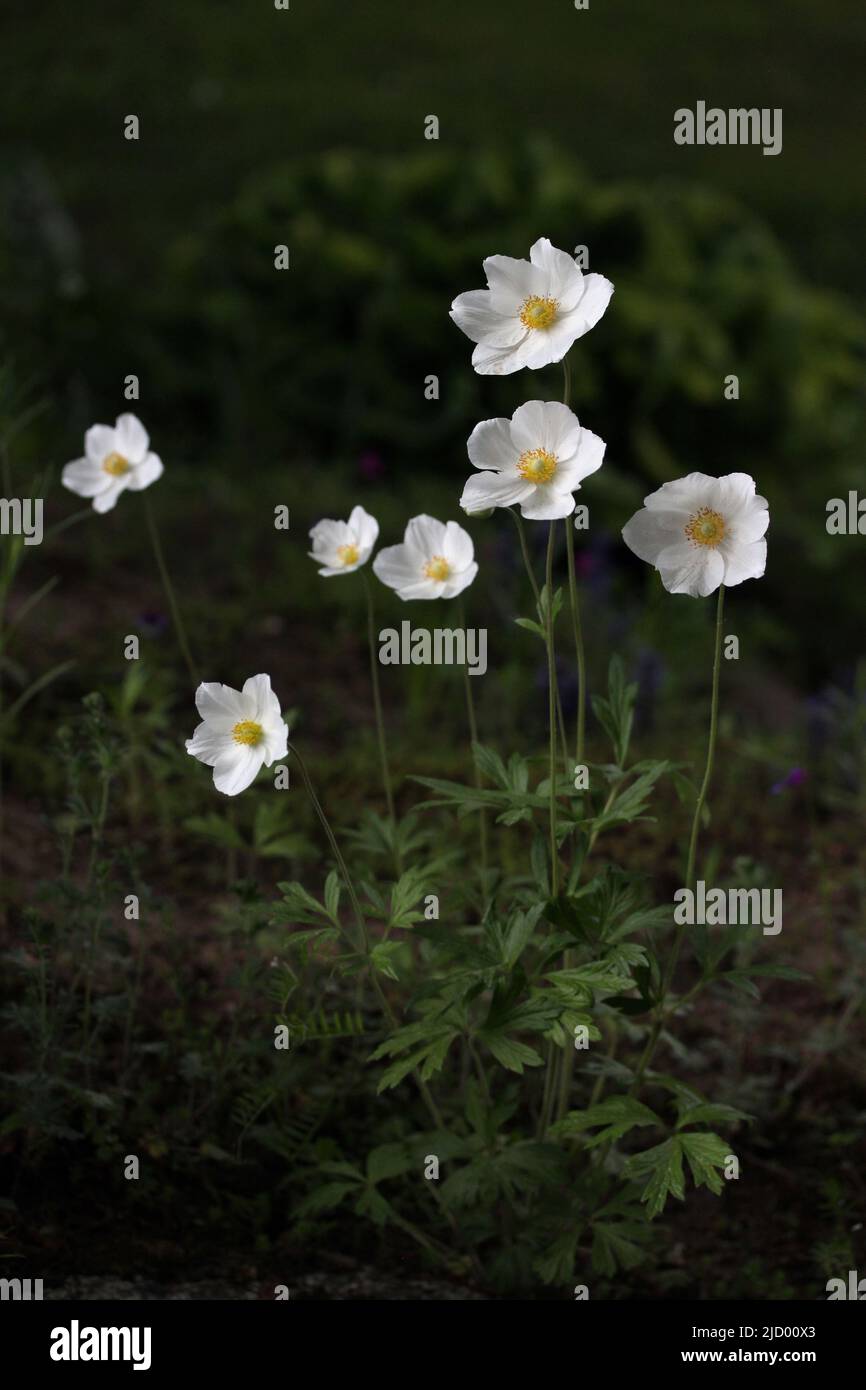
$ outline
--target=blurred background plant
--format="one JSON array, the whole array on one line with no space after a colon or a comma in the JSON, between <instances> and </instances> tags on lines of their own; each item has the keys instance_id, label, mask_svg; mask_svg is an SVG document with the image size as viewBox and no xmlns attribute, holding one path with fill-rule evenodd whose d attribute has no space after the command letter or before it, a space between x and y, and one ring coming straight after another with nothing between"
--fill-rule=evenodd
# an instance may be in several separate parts
<instances>
[{"instance_id":1,"label":"blurred background plant","mask_svg":"<svg viewBox=\"0 0 866 1390\"><path fill-rule=\"evenodd\" d=\"M529 397L559 394L559 369L503 380L477 378L447 309L456 293L481 285L484 255L525 255L536 236L588 249L590 266L617 284L608 316L572 353L577 414L609 442L605 467L583 490L591 531L577 543L592 692L601 691L613 650L637 685L636 752L694 764L701 758L710 631L703 605L670 598L622 547L618 531L647 491L688 470L753 472L772 509L768 576L731 594L728 623L741 639L741 659L725 664L720 756L711 808L714 878L784 886L784 957L811 978L767 984L761 1009L751 994L694 1002L683 1038L692 1080L717 1075L723 1101L754 1114L736 1203L705 1194L664 1216L663 1237L605 1288L609 1296L816 1297L839 1260L863 1260L863 1027L866 769L861 538L826 535L825 503L862 485L866 296L858 167L865 16L853 3L791 4L786 25L741 0L688 13L670 0L629 16L543 5L531 17L545 81L526 89L526 9L514 1L407 11L394 0L353 8L325 0L286 15L194 0L124 10L98 0L87 27L57 0L33 10L11 0L15 37L2 62L3 162L0 178L0 460L6 497L45 494L45 543L0 537L6 1119L0 1127L7 1249L34 1262L34 1273L254 1265L263 1276L323 1248L374 1262L426 1259L413 1232L372 1227L344 1209L297 1210L323 1162L353 1162L427 1124L423 1108L385 1106L365 1058L380 1039L378 1022L326 966L285 956L286 932L271 922L277 882L325 878L318 830L296 788L279 805L252 790L228 817L182 746L196 719L134 498L99 519L57 486L88 425L134 409L167 465L152 501L205 677L239 685L252 671L269 671L363 878L375 886L392 851L378 788L360 586L319 582L305 553L308 526L363 502L392 544L415 512L456 518L471 426ZM490 628L490 672L476 689L481 742L531 756L545 745L546 674L540 644L512 622L529 608L508 518L470 523L482 574L467 598L468 622ZM421 799L408 777L467 778L460 672L407 668L382 679L400 811ZM784 154L673 146L672 109L703 96L724 103L784 107ZM667 901L677 881L684 809L665 785L655 816L609 850ZM456 886L442 916L462 910L458 889L474 853L474 827L438 810L402 821L403 854ZM295 1021L291 1067L274 1067L273 1017ZM421 947L402 945L393 962L401 980L425 961ZM562 640L559 677L568 718L577 683ZM531 1275L504 1257L498 1287L515 1291ZM125 1183L118 1154L144 1153L141 1183ZM376 598L382 626L407 616L384 589ZM502 869L529 874L517 845L504 842ZM123 141L123 117L140 113L141 140ZM461 1077L459 1126L478 1107ZM441 140L423 141L426 112L440 115ZM126 634L140 635L142 660L123 660ZM277 504L291 507L289 534L272 529ZM590 721L589 757L602 755L602 729ZM292 268L274 271L274 246L285 244ZM423 1230L421 1202L405 1218Z\"/></svg>"}]
</instances>

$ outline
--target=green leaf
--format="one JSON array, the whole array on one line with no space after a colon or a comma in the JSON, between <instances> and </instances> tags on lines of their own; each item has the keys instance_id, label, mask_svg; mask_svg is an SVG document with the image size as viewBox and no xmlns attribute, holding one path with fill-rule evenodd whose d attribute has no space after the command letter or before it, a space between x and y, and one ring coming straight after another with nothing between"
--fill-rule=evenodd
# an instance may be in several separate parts
<instances>
[{"instance_id":1,"label":"green leaf","mask_svg":"<svg viewBox=\"0 0 866 1390\"><path fill-rule=\"evenodd\" d=\"M375 1187L369 1186L363 1190L356 1204L355 1209L358 1214L369 1216L376 1226L384 1226L392 1215L392 1207Z\"/></svg>"},{"instance_id":2,"label":"green leaf","mask_svg":"<svg viewBox=\"0 0 866 1390\"><path fill-rule=\"evenodd\" d=\"M358 1186L357 1182L351 1181L340 1182L336 1181L319 1186L304 1198L295 1209L295 1214L299 1217L312 1216L324 1211L335 1208L350 1194L357 1191Z\"/></svg>"},{"instance_id":3,"label":"green leaf","mask_svg":"<svg viewBox=\"0 0 866 1390\"><path fill-rule=\"evenodd\" d=\"M392 963L393 956L402 950L402 943L394 941L380 941L370 950L370 962L378 972L395 981L399 978Z\"/></svg>"},{"instance_id":4,"label":"green leaf","mask_svg":"<svg viewBox=\"0 0 866 1390\"><path fill-rule=\"evenodd\" d=\"M575 1263L577 1244L581 1233L580 1228L569 1223L566 1227L545 1252L534 1260L533 1267L545 1284L566 1284L572 1277Z\"/></svg>"},{"instance_id":5,"label":"green leaf","mask_svg":"<svg viewBox=\"0 0 866 1390\"><path fill-rule=\"evenodd\" d=\"M696 1124L731 1124L739 1122L750 1122L754 1116L726 1104L703 1102L696 1105L690 1106L682 1110L676 1127L679 1131L686 1126Z\"/></svg>"},{"instance_id":6,"label":"green leaf","mask_svg":"<svg viewBox=\"0 0 866 1390\"><path fill-rule=\"evenodd\" d=\"M392 889L388 917L388 930L410 928L414 923L424 920L424 913L416 909L416 905L425 893L428 883L428 872L426 867L420 868L416 866L404 872Z\"/></svg>"},{"instance_id":7,"label":"green leaf","mask_svg":"<svg viewBox=\"0 0 866 1390\"><path fill-rule=\"evenodd\" d=\"M623 1174L626 1178L645 1182L641 1199L647 1205L648 1219L654 1219L663 1209L670 1194L681 1201L684 1196L683 1152L681 1136L672 1136L656 1147L631 1156L624 1165Z\"/></svg>"},{"instance_id":8,"label":"green leaf","mask_svg":"<svg viewBox=\"0 0 866 1390\"><path fill-rule=\"evenodd\" d=\"M525 1066L542 1066L543 1060L536 1050L498 1030L481 1030L477 1035L487 1046L498 1062L508 1070L522 1074Z\"/></svg>"},{"instance_id":9,"label":"green leaf","mask_svg":"<svg viewBox=\"0 0 866 1390\"><path fill-rule=\"evenodd\" d=\"M583 1111L570 1112L550 1130L558 1138L570 1137L600 1126L599 1132L585 1143L585 1148L591 1148L603 1143L614 1142L635 1127L654 1126L663 1127L663 1121L649 1108L634 1098L627 1096L616 1096L608 1099Z\"/></svg>"},{"instance_id":10,"label":"green leaf","mask_svg":"<svg viewBox=\"0 0 866 1390\"><path fill-rule=\"evenodd\" d=\"M596 1221L592 1222L593 1240L591 1259L594 1269L599 1273L612 1277L619 1268L632 1269L647 1257L640 1241L646 1242L648 1231L644 1232L632 1223Z\"/></svg>"},{"instance_id":11,"label":"green leaf","mask_svg":"<svg viewBox=\"0 0 866 1390\"><path fill-rule=\"evenodd\" d=\"M214 811L204 816L196 816L185 819L184 825L187 830L226 848L235 849L241 849L245 848L245 842L235 827L224 817Z\"/></svg>"},{"instance_id":12,"label":"green leaf","mask_svg":"<svg viewBox=\"0 0 866 1390\"><path fill-rule=\"evenodd\" d=\"M287 920L294 920L307 923L319 920L330 920L326 910L299 882L280 882L277 886L283 897L282 901L274 905L274 914L271 920L276 923Z\"/></svg>"},{"instance_id":13,"label":"green leaf","mask_svg":"<svg viewBox=\"0 0 866 1390\"><path fill-rule=\"evenodd\" d=\"M368 1181L373 1184L405 1173L420 1165L410 1146L401 1142L395 1142L382 1145L371 1151L367 1158L366 1165Z\"/></svg>"},{"instance_id":14,"label":"green leaf","mask_svg":"<svg viewBox=\"0 0 866 1390\"><path fill-rule=\"evenodd\" d=\"M327 876L324 888L324 899L325 909L327 913L336 924L339 920L339 906L341 891L341 886L339 876L336 870L331 870Z\"/></svg>"},{"instance_id":15,"label":"green leaf","mask_svg":"<svg viewBox=\"0 0 866 1390\"><path fill-rule=\"evenodd\" d=\"M609 665L607 698L597 696L592 699L593 711L610 739L616 764L621 768L625 766L631 735L637 691L637 683L626 683L622 659L615 655Z\"/></svg>"},{"instance_id":16,"label":"green leaf","mask_svg":"<svg viewBox=\"0 0 866 1390\"><path fill-rule=\"evenodd\" d=\"M472 742L472 751L475 764L479 771L491 781L502 789L507 789L509 784L508 777L505 766L500 756L493 750L477 742Z\"/></svg>"},{"instance_id":17,"label":"green leaf","mask_svg":"<svg viewBox=\"0 0 866 1390\"><path fill-rule=\"evenodd\" d=\"M687 1158L696 1186L706 1185L714 1194L719 1195L723 1189L723 1180L718 1170L724 1168L731 1154L730 1146L716 1134L711 1132L696 1132L684 1131L678 1137Z\"/></svg>"}]
</instances>

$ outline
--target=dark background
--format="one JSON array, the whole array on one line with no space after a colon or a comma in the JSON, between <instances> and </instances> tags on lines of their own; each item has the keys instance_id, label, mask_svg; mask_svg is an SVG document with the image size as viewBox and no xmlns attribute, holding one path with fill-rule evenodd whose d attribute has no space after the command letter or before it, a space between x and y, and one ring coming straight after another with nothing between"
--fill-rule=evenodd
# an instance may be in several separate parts
<instances>
[{"instance_id":1,"label":"dark background","mask_svg":"<svg viewBox=\"0 0 866 1390\"><path fill-rule=\"evenodd\" d=\"M239 685L251 671L268 670L337 805L378 804L359 586L319 582L305 552L308 526L364 503L391 545L416 511L458 519L467 437L476 421L560 392L559 368L497 380L474 376L468 343L447 317L455 294L481 285L484 255L526 255L536 237L589 248L590 265L617 285L609 313L573 351L575 411L609 443L605 467L584 489L592 529L578 547L592 688L599 689L614 649L640 684L638 736L655 754L690 761L701 756L711 635L711 606L668 595L620 543L619 530L650 489L691 470L752 473L771 507L767 577L730 593L727 626L741 637L741 660L724 668L722 738L713 814L717 864L786 888L786 956L816 979L800 992L774 984L766 1011L738 1020L750 1048L724 1053L731 1020L715 1021L732 1086L770 1104L766 1162L777 1170L755 1208L785 1208L764 1228L708 1241L703 1295L788 1296L847 1258L851 1211L862 1210L863 1069L864 537L827 537L825 502L863 485L865 290L862 162L866 12L851 2L601 3L577 13L567 0L424 5L293 2L183 3L5 6L0 88L0 399L6 496L44 494L48 526L80 507L58 484L88 425L134 409L167 469L151 496L204 676ZM24 950L26 911L58 914L42 890L56 878L54 841L72 820L54 734L93 690L108 704L112 736L135 741L107 840L148 876L168 934L173 983L145 973L143 1037L168 1037L172 1066L194 1071L237 1007L238 943L227 933L212 945L226 854L182 745L194 719L138 506L129 494L107 518L89 517L28 554L3 599L12 616L50 579L57 585L20 625L3 658L4 706L57 665L65 668L2 726L6 833L4 889L12 951ZM92 1193L96 1158L112 1144L79 1096L27 1112L27 1051L18 1040L7 1157L15 1176L14 1239L65 1274L128 1270L132 1259L173 1270L186 1256L105 1239L59 1215L43 1192L73 1133L75 1190ZM507 517L469 522L482 572L468 597L469 621L489 625L491 670L478 694L482 737L502 747L544 742L546 702L542 648L511 625L529 607ZM130 1120L128 1057L114 1058L107 1024L102 1092L168 1165L156 1194L168 1229L201 1175L193 1162L203 1122L223 1147L245 1062L225 1063L204 1112L163 1078L143 1088ZM398 772L457 775L464 733L452 673L408 671L384 690ZM783 151L675 146L672 113L696 104L783 108ZM217 1172L197 1220L204 1249L220 1264L218 1229L250 1229L266 1251L282 1218ZM675 861L686 812L673 802L638 852L636 868ZM319 871L302 811L279 831L293 871ZM143 694L121 656L127 632L145 634ZM795 1168L806 1228L778 1173ZM271 526L277 502L292 509L288 536ZM291 270L273 270L274 245L289 245ZM257 834L250 802L237 809L242 833ZM140 401L122 399L126 374L140 376ZM783 1134L772 1107L790 1082ZM381 590L382 621L406 614ZM427 374L440 377L440 401L423 399ZM723 400L727 374L739 375L740 400ZM122 138L128 113L142 123L137 143ZM427 114L440 118L439 142L423 139ZM563 690L574 701L574 675L563 654Z\"/></svg>"}]
</instances>

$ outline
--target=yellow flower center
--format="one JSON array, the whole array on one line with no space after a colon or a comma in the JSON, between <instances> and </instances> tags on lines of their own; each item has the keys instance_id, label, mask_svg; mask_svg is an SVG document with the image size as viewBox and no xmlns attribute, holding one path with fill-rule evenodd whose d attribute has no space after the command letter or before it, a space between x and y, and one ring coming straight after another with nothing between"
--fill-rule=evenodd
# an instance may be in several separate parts
<instances>
[{"instance_id":1,"label":"yellow flower center","mask_svg":"<svg viewBox=\"0 0 866 1390\"><path fill-rule=\"evenodd\" d=\"M543 484L550 481L557 469L558 461L557 456L542 449L537 449L523 452L518 459L517 467L518 471L526 481L535 484Z\"/></svg>"},{"instance_id":2,"label":"yellow flower center","mask_svg":"<svg viewBox=\"0 0 866 1390\"><path fill-rule=\"evenodd\" d=\"M341 563L345 566L353 565L357 563L359 556L358 548L353 544L345 544L338 547L337 552L338 557Z\"/></svg>"},{"instance_id":3,"label":"yellow flower center","mask_svg":"<svg viewBox=\"0 0 866 1390\"><path fill-rule=\"evenodd\" d=\"M558 301L551 297L533 296L528 296L524 301L519 312L519 317L522 323L529 329L548 329L556 319L558 307Z\"/></svg>"},{"instance_id":4,"label":"yellow flower center","mask_svg":"<svg viewBox=\"0 0 866 1390\"><path fill-rule=\"evenodd\" d=\"M705 506L692 516L685 528L685 534L690 540L699 545L713 548L717 547L724 538L726 533L726 525L722 516L717 512Z\"/></svg>"},{"instance_id":5,"label":"yellow flower center","mask_svg":"<svg viewBox=\"0 0 866 1390\"><path fill-rule=\"evenodd\" d=\"M261 725L254 721L245 720L237 723L233 728L232 733L235 742L242 745L255 746L259 744L264 736L264 731Z\"/></svg>"},{"instance_id":6,"label":"yellow flower center","mask_svg":"<svg viewBox=\"0 0 866 1390\"><path fill-rule=\"evenodd\" d=\"M111 476L118 477L123 475L130 470L131 466L128 460L123 456L116 452L112 452L104 459L102 467L105 472Z\"/></svg>"},{"instance_id":7,"label":"yellow flower center","mask_svg":"<svg viewBox=\"0 0 866 1390\"><path fill-rule=\"evenodd\" d=\"M426 565L424 569L425 576L436 581L446 581L451 572L451 567L445 558L435 554Z\"/></svg>"}]
</instances>

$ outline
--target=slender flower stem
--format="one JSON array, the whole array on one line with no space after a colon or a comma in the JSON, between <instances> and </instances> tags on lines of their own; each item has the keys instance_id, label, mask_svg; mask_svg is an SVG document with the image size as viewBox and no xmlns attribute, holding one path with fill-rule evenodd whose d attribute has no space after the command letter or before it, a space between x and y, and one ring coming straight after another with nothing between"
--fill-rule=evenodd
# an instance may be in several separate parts
<instances>
[{"instance_id":1,"label":"slender flower stem","mask_svg":"<svg viewBox=\"0 0 866 1390\"><path fill-rule=\"evenodd\" d=\"M713 771L717 734L724 598L725 589L721 585L718 593L709 735L705 771L696 802L689 843L685 880L685 886L694 892L698 838L703 811ZM630 1094L636 1095L654 1055L664 1023L669 1014L665 1012L665 1001L674 977L686 925L680 924L677 928L669 957L663 975L654 1024L636 1071Z\"/></svg>"},{"instance_id":2,"label":"slender flower stem","mask_svg":"<svg viewBox=\"0 0 866 1390\"><path fill-rule=\"evenodd\" d=\"M166 565L149 496L145 491L142 501L157 564L171 611L176 636L193 685L198 688L200 681L191 653L185 629L170 576Z\"/></svg>"},{"instance_id":3,"label":"slender flower stem","mask_svg":"<svg viewBox=\"0 0 866 1390\"><path fill-rule=\"evenodd\" d=\"M519 537L524 564L531 586L537 610L540 617L540 604L541 596L529 554L525 530L520 513L507 508L515 523ZM556 696L557 716L561 740L563 761L566 772L568 772L569 762L563 712L557 679L556 686Z\"/></svg>"},{"instance_id":4,"label":"slender flower stem","mask_svg":"<svg viewBox=\"0 0 866 1390\"><path fill-rule=\"evenodd\" d=\"M393 796L379 678L379 665L375 641L375 616L372 590L366 570L362 568L361 573L366 597L368 638L371 675L381 769L388 816L394 843L395 866L398 877L402 874L402 859L397 843L397 826Z\"/></svg>"},{"instance_id":5,"label":"slender flower stem","mask_svg":"<svg viewBox=\"0 0 866 1390\"><path fill-rule=\"evenodd\" d=\"M365 956L369 956L369 937L365 920L353 881L335 836L313 786L306 764L295 744L287 743L288 751L295 757L310 800L327 838L346 886L359 930L362 952Z\"/></svg>"},{"instance_id":6,"label":"slender flower stem","mask_svg":"<svg viewBox=\"0 0 866 1390\"><path fill-rule=\"evenodd\" d=\"M481 774L475 762L474 745L479 743L474 700L468 665L464 665L463 670L465 693L471 745L471 759L474 771L475 786L481 788ZM486 809L482 806L479 811L479 826L480 860L482 887L482 894L486 903L486 894L488 863L488 845ZM458 601L458 623L465 633L466 627L465 608L461 597Z\"/></svg>"},{"instance_id":7,"label":"slender flower stem","mask_svg":"<svg viewBox=\"0 0 866 1390\"><path fill-rule=\"evenodd\" d=\"M555 703L556 681L553 611L553 596L552 573L556 523L551 520L549 528L546 568L546 591L547 595L546 616L549 695L548 719L549 727L549 776L550 780L549 797L551 868L551 896L556 898L558 891L557 803L556 798L556 711Z\"/></svg>"},{"instance_id":8,"label":"slender flower stem","mask_svg":"<svg viewBox=\"0 0 866 1390\"><path fill-rule=\"evenodd\" d=\"M576 580L573 526L569 516L565 521L570 603L572 618L579 684L577 708L576 737L576 763L582 766L584 757L586 710L586 676L585 657L580 606Z\"/></svg>"},{"instance_id":9,"label":"slender flower stem","mask_svg":"<svg viewBox=\"0 0 866 1390\"><path fill-rule=\"evenodd\" d=\"M349 895L359 930L361 948L360 952L367 960L374 989L383 1012L392 1027L398 1027L398 1022L376 975L371 959L370 940L366 922L352 878L330 824L313 786L305 761L295 745L288 743L287 748L296 760L309 797L328 840ZM437 1128L444 1128L442 1117L426 1083L415 1068L412 1074Z\"/></svg>"},{"instance_id":10,"label":"slender flower stem","mask_svg":"<svg viewBox=\"0 0 866 1390\"><path fill-rule=\"evenodd\" d=\"M582 765L584 756L586 706L586 681L584 645L579 600L576 579L573 528L572 520L569 516L565 521L570 603L572 618L579 684L577 710L576 737L576 763ZM569 406L571 379L570 367L567 355L563 359L563 404Z\"/></svg>"}]
</instances>

